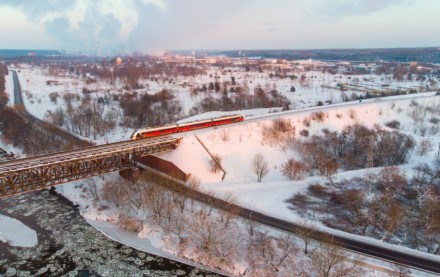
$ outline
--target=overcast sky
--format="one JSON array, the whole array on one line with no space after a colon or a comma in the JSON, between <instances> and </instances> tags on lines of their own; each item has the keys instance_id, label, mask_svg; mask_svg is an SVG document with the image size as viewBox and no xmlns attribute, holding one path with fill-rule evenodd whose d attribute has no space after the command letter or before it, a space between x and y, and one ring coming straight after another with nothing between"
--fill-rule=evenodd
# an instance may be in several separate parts
<instances>
[{"instance_id":1,"label":"overcast sky","mask_svg":"<svg viewBox=\"0 0 440 277\"><path fill-rule=\"evenodd\" d=\"M415 47L440 46L440 0L434 0L179 0L0 0L0 48L29 49L56 49L71 52L83 51L97 55L99 47L103 55L136 52L152 54L160 54L165 50L183 49L187 50L278 49L364 48Z\"/></svg>"}]
</instances>

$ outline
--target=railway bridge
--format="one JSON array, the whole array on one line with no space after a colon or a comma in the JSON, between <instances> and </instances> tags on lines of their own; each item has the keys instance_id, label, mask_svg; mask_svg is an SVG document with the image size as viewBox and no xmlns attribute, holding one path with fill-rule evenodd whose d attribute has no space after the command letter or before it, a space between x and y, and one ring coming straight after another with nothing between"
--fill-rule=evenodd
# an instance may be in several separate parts
<instances>
[{"instance_id":1,"label":"railway bridge","mask_svg":"<svg viewBox=\"0 0 440 277\"><path fill-rule=\"evenodd\" d=\"M11 196L17 194L94 176L129 168L135 167L136 157L156 153L172 150L176 148L181 139L168 136L155 138L132 141L126 141L82 148L78 149L14 160L0 163L0 198Z\"/></svg>"}]
</instances>

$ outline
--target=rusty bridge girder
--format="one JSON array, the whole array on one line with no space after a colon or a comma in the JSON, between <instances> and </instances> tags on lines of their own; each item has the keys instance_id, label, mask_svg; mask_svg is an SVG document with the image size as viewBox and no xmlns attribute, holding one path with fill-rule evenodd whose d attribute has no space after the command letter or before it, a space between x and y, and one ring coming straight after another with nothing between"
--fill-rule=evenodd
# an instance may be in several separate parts
<instances>
[{"instance_id":1,"label":"rusty bridge girder","mask_svg":"<svg viewBox=\"0 0 440 277\"><path fill-rule=\"evenodd\" d=\"M171 150L176 148L180 140L172 137L164 137L160 138L136 141L129 141L109 144L57 153L0 163L0 198L39 189L72 181L82 179L128 168L135 168L135 158L141 156Z\"/></svg>"}]
</instances>

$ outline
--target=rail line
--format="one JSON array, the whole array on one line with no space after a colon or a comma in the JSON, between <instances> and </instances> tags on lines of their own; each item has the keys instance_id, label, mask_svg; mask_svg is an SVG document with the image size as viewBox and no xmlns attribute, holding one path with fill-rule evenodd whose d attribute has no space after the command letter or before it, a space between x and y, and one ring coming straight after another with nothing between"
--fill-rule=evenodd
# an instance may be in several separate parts
<instances>
[{"instance_id":1,"label":"rail line","mask_svg":"<svg viewBox=\"0 0 440 277\"><path fill-rule=\"evenodd\" d=\"M128 168L132 168L136 166L135 162L136 158L140 156L172 150L176 148L180 142L180 138L176 138L169 136L150 139L145 139L137 141L125 141L73 150L37 156L0 163L0 198L59 184L121 170Z\"/></svg>"}]
</instances>

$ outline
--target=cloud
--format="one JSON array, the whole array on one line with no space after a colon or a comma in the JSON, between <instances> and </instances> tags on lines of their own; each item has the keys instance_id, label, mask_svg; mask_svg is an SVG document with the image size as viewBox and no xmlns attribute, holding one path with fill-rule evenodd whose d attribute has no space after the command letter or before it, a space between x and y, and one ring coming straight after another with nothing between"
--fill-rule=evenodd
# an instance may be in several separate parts
<instances>
[{"instance_id":1,"label":"cloud","mask_svg":"<svg viewBox=\"0 0 440 277\"><path fill-rule=\"evenodd\" d=\"M91 52L93 54L97 54L99 46L103 52L111 53L115 51L116 46L123 44L124 39L120 37L122 22L112 13L107 13L99 12L98 7L89 6L83 18L78 21L76 27L73 23L73 20L66 15L58 16L44 22L46 33L55 38L61 48L65 50L74 52L81 51Z\"/></svg>"},{"instance_id":2,"label":"cloud","mask_svg":"<svg viewBox=\"0 0 440 277\"><path fill-rule=\"evenodd\" d=\"M19 0L2 0L0 6L10 6L19 9L31 20L43 25L47 34L55 40L60 48L72 52L83 51L96 54L100 46L102 53L111 54L120 53L123 49L127 50L140 51L147 53L159 53L168 48L177 48L183 43L196 36L200 35L203 42L203 34L207 32L219 22L227 20L228 16L244 5L233 0L212 1L196 0L175 1L171 0L61 0L36 1Z\"/></svg>"},{"instance_id":3,"label":"cloud","mask_svg":"<svg viewBox=\"0 0 440 277\"><path fill-rule=\"evenodd\" d=\"M404 5L411 2L408 0L333 0L331 1L324 1L325 3L319 9L322 14L329 16L338 16L342 17L357 14L368 14L376 12L392 6Z\"/></svg>"},{"instance_id":4,"label":"cloud","mask_svg":"<svg viewBox=\"0 0 440 277\"><path fill-rule=\"evenodd\" d=\"M0 6L12 7L21 10L27 17L30 21L40 24L44 27L47 34L54 39L58 47L64 50L74 52L85 51L96 55L98 51L99 46L104 54L109 54L120 53L124 47L128 40L129 34L138 24L138 19L139 13L136 9L137 5L147 6L156 9L160 12L166 10L163 0L95 0L91 1L85 0L57 0L39 1L17 0L2 0Z\"/></svg>"},{"instance_id":5,"label":"cloud","mask_svg":"<svg viewBox=\"0 0 440 277\"><path fill-rule=\"evenodd\" d=\"M358 30L367 30L369 26L384 36L394 35L396 31L390 31L392 26L388 25L388 29L377 30L377 21L385 22L392 17L395 22L411 24L400 18L413 16L412 9L395 9L401 5L413 6L419 10L417 14L419 20L409 26L428 26L421 24L424 15L433 27L437 21L433 6L439 7L437 0L289 0L268 1L264 0L43 0L0 0L0 7L12 7L27 16L27 23L31 22L36 26L35 31L45 30L47 43L52 43L49 47L72 52L83 51L96 55L99 47L104 55L120 54L123 49L130 53L134 51L152 54L160 54L166 49L239 49L316 47L341 41L340 37L344 37L349 34L357 35ZM433 12L426 16L428 8ZM347 20L342 23L341 18Z\"/></svg>"},{"instance_id":6,"label":"cloud","mask_svg":"<svg viewBox=\"0 0 440 277\"><path fill-rule=\"evenodd\" d=\"M58 0L40 1L18 0L1 0L0 6L6 6L19 8L21 10L32 20L34 21L39 19L50 12L51 13L57 12L56 13L65 11L71 9L76 4L77 0Z\"/></svg>"},{"instance_id":7,"label":"cloud","mask_svg":"<svg viewBox=\"0 0 440 277\"><path fill-rule=\"evenodd\" d=\"M160 6L153 7L149 4L141 4L136 7L139 12L139 23L130 35L130 43L134 48L146 53L159 53L165 49L179 49L186 48L191 44L193 48L205 48L208 40L221 40L221 37L215 37L217 27L226 22L246 7L245 1L224 0L220 1L193 0L177 1L170 1L163 1L165 9L160 9Z\"/></svg>"},{"instance_id":8,"label":"cloud","mask_svg":"<svg viewBox=\"0 0 440 277\"><path fill-rule=\"evenodd\" d=\"M249 0L245 1L227 0L81 0L50 0L40 1L18 0L1 0L0 6L11 6L21 10L31 20L44 26L46 33L57 43L57 47L71 52L84 51L96 54L99 45L103 54L111 54L120 53L122 49L156 54L161 53L165 49L181 49L185 48L200 49L209 49L232 48L240 45L245 47L246 41L256 32L261 32L269 34L279 31L279 18L274 16L279 10L289 10L301 1L293 0L270 3L265 0Z\"/></svg>"}]
</instances>

